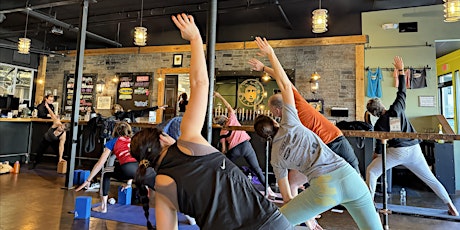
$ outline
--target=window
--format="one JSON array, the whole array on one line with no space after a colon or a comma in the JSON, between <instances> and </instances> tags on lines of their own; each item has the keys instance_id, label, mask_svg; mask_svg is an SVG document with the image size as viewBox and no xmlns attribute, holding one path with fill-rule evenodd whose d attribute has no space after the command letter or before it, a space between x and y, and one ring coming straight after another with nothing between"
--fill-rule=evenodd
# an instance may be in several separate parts
<instances>
[{"instance_id":1,"label":"window","mask_svg":"<svg viewBox=\"0 0 460 230\"><path fill-rule=\"evenodd\" d=\"M438 77L438 81L439 103L441 111L441 113L446 119L453 130L456 130L455 126L455 122L454 117L455 119L454 110L455 106L454 105L454 97L452 75L450 72L449 74L443 75Z\"/></svg>"},{"instance_id":2,"label":"window","mask_svg":"<svg viewBox=\"0 0 460 230\"><path fill-rule=\"evenodd\" d=\"M19 103L26 103L31 107L32 92L33 82L35 70L23 67L0 63L0 95L14 95L15 98L19 98Z\"/></svg>"}]
</instances>

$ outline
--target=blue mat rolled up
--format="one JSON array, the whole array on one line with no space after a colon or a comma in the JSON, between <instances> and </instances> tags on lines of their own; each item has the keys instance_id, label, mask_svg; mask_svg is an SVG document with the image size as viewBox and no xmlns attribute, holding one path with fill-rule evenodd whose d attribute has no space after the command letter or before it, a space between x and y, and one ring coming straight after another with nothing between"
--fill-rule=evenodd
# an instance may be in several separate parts
<instances>
[{"instance_id":1,"label":"blue mat rolled up","mask_svg":"<svg viewBox=\"0 0 460 230\"><path fill-rule=\"evenodd\" d=\"M112 205L108 205L107 213L102 213L91 211L91 216L97 218L110 220L132 224L146 226L146 220L142 206L132 205L126 205L116 204ZM179 230L199 230L200 228L196 225L190 225L184 214L178 212L178 224ZM154 227L156 224L155 213L155 208L149 208L149 219ZM101 204L96 204L92 206L95 207L99 206Z\"/></svg>"}]
</instances>

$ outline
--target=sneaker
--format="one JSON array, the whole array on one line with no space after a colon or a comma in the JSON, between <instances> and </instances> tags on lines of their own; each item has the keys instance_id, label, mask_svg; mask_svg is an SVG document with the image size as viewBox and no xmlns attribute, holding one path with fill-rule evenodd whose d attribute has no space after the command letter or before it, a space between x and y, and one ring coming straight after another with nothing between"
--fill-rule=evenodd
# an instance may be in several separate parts
<instances>
[{"instance_id":1,"label":"sneaker","mask_svg":"<svg viewBox=\"0 0 460 230\"><path fill-rule=\"evenodd\" d=\"M100 187L100 185L97 181L96 183L92 183L88 188L89 189L99 189Z\"/></svg>"}]
</instances>

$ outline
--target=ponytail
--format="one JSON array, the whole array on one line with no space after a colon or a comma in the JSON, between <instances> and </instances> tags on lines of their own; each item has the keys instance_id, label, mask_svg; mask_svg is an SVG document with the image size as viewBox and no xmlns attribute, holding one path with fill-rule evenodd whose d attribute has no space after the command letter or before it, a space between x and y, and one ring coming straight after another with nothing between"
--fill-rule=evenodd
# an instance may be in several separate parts
<instances>
[{"instance_id":1,"label":"ponytail","mask_svg":"<svg viewBox=\"0 0 460 230\"><path fill-rule=\"evenodd\" d=\"M147 169L154 166L153 164L160 154L162 148L160 144L159 136L161 135L161 131L155 128L147 128L143 129L134 135L131 141L130 148L131 155L139 162L139 166L136 173L135 179L135 183L138 189L138 193L144 210L144 214L147 220L147 225L148 229L155 229L149 220L149 204L148 189L146 185L153 186L150 188L154 188L154 181L145 181Z\"/></svg>"},{"instance_id":2,"label":"ponytail","mask_svg":"<svg viewBox=\"0 0 460 230\"><path fill-rule=\"evenodd\" d=\"M149 161L147 160L142 160L139 164L139 166L136 173L135 182L137 189L138 187L138 193L143 207L144 213L145 218L146 217L147 222L147 226L148 230L155 229L151 223L149 219L149 202L148 189L144 182L146 172L149 165Z\"/></svg>"}]
</instances>

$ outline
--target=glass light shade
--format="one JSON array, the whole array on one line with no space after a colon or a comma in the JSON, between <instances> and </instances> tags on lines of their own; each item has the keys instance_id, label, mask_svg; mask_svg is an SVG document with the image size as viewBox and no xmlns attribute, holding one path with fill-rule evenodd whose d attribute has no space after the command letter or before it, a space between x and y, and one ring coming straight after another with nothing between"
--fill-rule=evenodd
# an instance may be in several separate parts
<instances>
[{"instance_id":1,"label":"glass light shade","mask_svg":"<svg viewBox=\"0 0 460 230\"><path fill-rule=\"evenodd\" d=\"M262 81L266 82L270 80L272 78L266 73L264 73L261 78L262 78Z\"/></svg>"},{"instance_id":2,"label":"glass light shade","mask_svg":"<svg viewBox=\"0 0 460 230\"><path fill-rule=\"evenodd\" d=\"M98 80L96 84L96 89L97 93L102 93L104 89L105 83L104 81L100 80Z\"/></svg>"},{"instance_id":3,"label":"glass light shade","mask_svg":"<svg viewBox=\"0 0 460 230\"><path fill-rule=\"evenodd\" d=\"M316 93L319 88L319 82L317 81L310 81L310 85L311 89L310 87L312 93Z\"/></svg>"},{"instance_id":4,"label":"glass light shade","mask_svg":"<svg viewBox=\"0 0 460 230\"><path fill-rule=\"evenodd\" d=\"M328 18L327 12L329 12L325 9L317 9L312 12L313 16L312 17L312 32L315 33L323 33L327 31L327 16Z\"/></svg>"},{"instance_id":5,"label":"glass light shade","mask_svg":"<svg viewBox=\"0 0 460 230\"><path fill-rule=\"evenodd\" d=\"M444 17L445 17L444 21L447 22L455 22L460 20L460 0L444 0Z\"/></svg>"},{"instance_id":6,"label":"glass light shade","mask_svg":"<svg viewBox=\"0 0 460 230\"><path fill-rule=\"evenodd\" d=\"M311 81L317 81L322 77L315 71L311 76L310 82Z\"/></svg>"},{"instance_id":7,"label":"glass light shade","mask_svg":"<svg viewBox=\"0 0 460 230\"><path fill-rule=\"evenodd\" d=\"M18 47L18 53L23 54L29 54L31 40L27 38L23 37L25 38L19 38Z\"/></svg>"},{"instance_id":8,"label":"glass light shade","mask_svg":"<svg viewBox=\"0 0 460 230\"><path fill-rule=\"evenodd\" d=\"M147 28L143 27L135 27L134 36L134 44L138 46L144 46L146 45L147 35Z\"/></svg>"}]
</instances>

